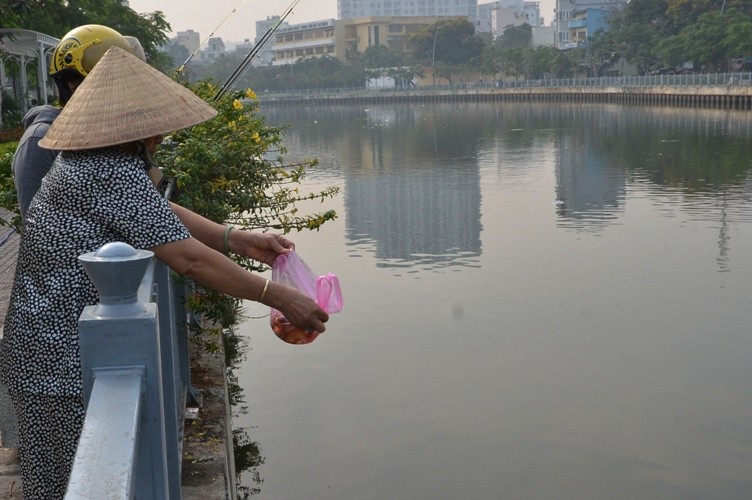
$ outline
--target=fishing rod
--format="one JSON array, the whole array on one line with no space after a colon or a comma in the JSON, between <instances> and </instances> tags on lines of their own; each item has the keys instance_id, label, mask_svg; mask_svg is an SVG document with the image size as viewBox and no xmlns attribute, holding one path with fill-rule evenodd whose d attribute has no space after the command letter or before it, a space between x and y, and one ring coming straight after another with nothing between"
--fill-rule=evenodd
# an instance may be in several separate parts
<instances>
[{"instance_id":1,"label":"fishing rod","mask_svg":"<svg viewBox=\"0 0 752 500\"><path fill-rule=\"evenodd\" d=\"M214 97L214 101L218 101L246 70L248 66L261 50L269 39L277 30L282 23L290 14L301 0L294 0L282 15L279 17L274 25L270 27L259 41L241 62L222 86Z\"/></svg>"},{"instance_id":2,"label":"fishing rod","mask_svg":"<svg viewBox=\"0 0 752 500\"><path fill-rule=\"evenodd\" d=\"M209 35L204 40L199 46L184 62L177 70L178 74L183 72L185 67L192 59L202 48L228 19L233 14L239 9L246 0L241 0L239 4L226 15L225 17Z\"/></svg>"}]
</instances>

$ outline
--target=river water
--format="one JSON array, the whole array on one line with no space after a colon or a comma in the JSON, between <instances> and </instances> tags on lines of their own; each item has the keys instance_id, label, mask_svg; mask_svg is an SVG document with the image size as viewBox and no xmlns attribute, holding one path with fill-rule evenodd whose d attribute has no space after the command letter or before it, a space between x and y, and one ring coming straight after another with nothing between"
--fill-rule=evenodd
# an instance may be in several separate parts
<instances>
[{"instance_id":1,"label":"river water","mask_svg":"<svg viewBox=\"0 0 752 500\"><path fill-rule=\"evenodd\" d=\"M304 192L339 185L343 192L332 201L301 204L303 212L335 208L340 217L317 232L292 234L300 255L319 274L334 272L341 280L346 305L314 344L287 346L271 333L266 310L249 303L241 333L248 343L237 373L245 401L234 420L260 448L260 465L242 476L244 486L259 489L254 498L285 499L739 499L752 497L752 133L752 116L748 112L612 106L477 103L401 104L263 109L270 124L293 124L285 138L289 161L316 156L320 162L303 183Z\"/></svg>"}]
</instances>

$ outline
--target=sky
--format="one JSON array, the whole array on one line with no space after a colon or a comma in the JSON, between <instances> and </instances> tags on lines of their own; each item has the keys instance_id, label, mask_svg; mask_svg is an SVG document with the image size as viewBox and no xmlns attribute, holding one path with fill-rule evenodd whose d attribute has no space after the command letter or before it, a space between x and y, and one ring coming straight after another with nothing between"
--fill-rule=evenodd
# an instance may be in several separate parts
<instances>
[{"instance_id":1,"label":"sky","mask_svg":"<svg viewBox=\"0 0 752 500\"><path fill-rule=\"evenodd\" d=\"M256 36L255 23L268 17L283 14L293 2L289 0L276 1L268 0L182 0L129 0L130 7L137 12L149 12L161 10L170 24L174 33L191 29L199 33L202 42L210 36L220 37L226 42L241 42L245 39L252 39ZM337 18L337 0L301 0L286 20L290 25L333 18ZM540 0L541 13L547 25L552 21L555 0ZM479 0L479 4L490 3L494 0Z\"/></svg>"}]
</instances>

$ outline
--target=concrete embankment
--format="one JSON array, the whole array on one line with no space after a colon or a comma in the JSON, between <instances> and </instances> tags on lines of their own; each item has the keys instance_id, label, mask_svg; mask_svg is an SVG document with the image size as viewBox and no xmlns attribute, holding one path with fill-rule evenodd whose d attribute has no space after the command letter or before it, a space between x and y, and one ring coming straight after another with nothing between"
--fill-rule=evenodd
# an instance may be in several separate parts
<instances>
[{"instance_id":1,"label":"concrete embankment","mask_svg":"<svg viewBox=\"0 0 752 500\"><path fill-rule=\"evenodd\" d=\"M752 85L703 86L654 85L650 86L569 86L555 87L539 86L490 88L486 87L471 87L443 90L390 90L372 91L364 90L341 92L314 91L282 93L258 93L260 101L263 106L311 104L315 105L338 104L373 104L395 102L448 102L459 101L520 102L605 103L659 106L675 106L720 109L752 109Z\"/></svg>"}]
</instances>

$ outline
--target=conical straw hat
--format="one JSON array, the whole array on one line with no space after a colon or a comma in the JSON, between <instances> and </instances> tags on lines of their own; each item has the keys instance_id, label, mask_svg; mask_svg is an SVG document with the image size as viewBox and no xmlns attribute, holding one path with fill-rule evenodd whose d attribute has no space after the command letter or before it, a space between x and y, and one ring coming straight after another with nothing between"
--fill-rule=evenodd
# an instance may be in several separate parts
<instances>
[{"instance_id":1,"label":"conical straw hat","mask_svg":"<svg viewBox=\"0 0 752 500\"><path fill-rule=\"evenodd\" d=\"M111 47L74 93L39 144L44 148L56 150L72 150L93 149L136 141L189 127L205 121L215 116L217 111L189 90L134 56L117 47Z\"/></svg>"}]
</instances>

